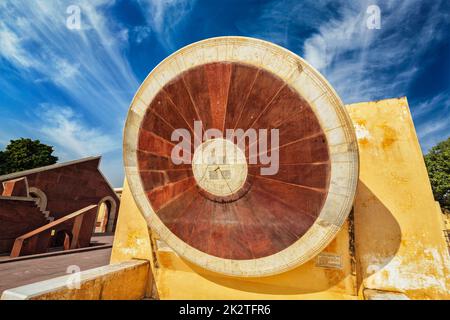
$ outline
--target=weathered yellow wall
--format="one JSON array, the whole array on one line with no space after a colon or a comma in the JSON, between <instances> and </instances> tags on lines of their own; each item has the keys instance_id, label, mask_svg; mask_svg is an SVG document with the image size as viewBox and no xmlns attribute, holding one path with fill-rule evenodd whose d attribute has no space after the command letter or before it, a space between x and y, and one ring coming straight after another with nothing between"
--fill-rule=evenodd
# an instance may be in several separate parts
<instances>
[{"instance_id":1,"label":"weathered yellow wall","mask_svg":"<svg viewBox=\"0 0 450 320\"><path fill-rule=\"evenodd\" d=\"M153 261L152 256L150 233L144 218L140 213L134 201L127 183L125 179L122 195L113 246L111 257L111 263L115 263L129 260L133 258Z\"/></svg>"},{"instance_id":2,"label":"weathered yellow wall","mask_svg":"<svg viewBox=\"0 0 450 320\"><path fill-rule=\"evenodd\" d=\"M360 179L354 208L357 270L358 276L359 294L363 295L365 289L400 292L413 299L429 299L450 298L449 289L450 263L442 228L441 216L436 207L419 143L415 131L406 98L401 98L349 105L348 110L354 123L357 134L360 154Z\"/></svg>"},{"instance_id":3,"label":"weathered yellow wall","mask_svg":"<svg viewBox=\"0 0 450 320\"><path fill-rule=\"evenodd\" d=\"M133 258L148 259L151 263L158 295L162 299L347 299L368 298L375 292L403 293L412 298L449 298L449 259L443 234L441 218L437 211L406 99L402 98L350 105L348 109L355 125L357 132L360 150L360 180L355 205L356 269L358 280L358 289L352 274L348 227L347 223L325 251L341 255L343 266L342 270L317 267L315 259L291 271L271 277L239 279L227 277L209 272L186 262L154 238L134 202L126 182L123 191L111 262L119 262Z\"/></svg>"}]
</instances>

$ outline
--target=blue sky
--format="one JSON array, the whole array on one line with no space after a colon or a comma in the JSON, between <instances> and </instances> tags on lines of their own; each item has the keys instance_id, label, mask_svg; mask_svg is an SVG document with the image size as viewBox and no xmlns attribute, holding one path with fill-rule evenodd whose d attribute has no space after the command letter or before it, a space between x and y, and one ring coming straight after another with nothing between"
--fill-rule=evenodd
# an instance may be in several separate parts
<instances>
[{"instance_id":1,"label":"blue sky","mask_svg":"<svg viewBox=\"0 0 450 320\"><path fill-rule=\"evenodd\" d=\"M404 96L408 98L423 152L450 135L450 4L449 0L371 1L327 0L255 1L118 0L114 1L93 0L0 0L0 148L4 147L12 138L29 137L55 146L57 156L63 161L99 154L103 156L101 168L114 186L121 186L123 178L121 147L123 126L130 101L143 79L163 58L189 43L213 36L234 35L250 36L272 41L289 49L303 57L322 72L335 88L345 103L349 103ZM81 30L71 30L66 27L67 9L71 5L78 5L81 10ZM381 10L381 29L368 29L366 25L368 5L378 5Z\"/></svg>"}]
</instances>

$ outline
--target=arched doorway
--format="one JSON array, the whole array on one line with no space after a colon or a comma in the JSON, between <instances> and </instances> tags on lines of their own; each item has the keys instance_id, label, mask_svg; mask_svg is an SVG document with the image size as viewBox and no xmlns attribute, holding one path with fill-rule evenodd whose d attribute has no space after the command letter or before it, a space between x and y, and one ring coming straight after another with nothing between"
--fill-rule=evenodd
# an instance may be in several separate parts
<instances>
[{"instance_id":1,"label":"arched doorway","mask_svg":"<svg viewBox=\"0 0 450 320\"><path fill-rule=\"evenodd\" d=\"M94 232L97 233L106 233L113 232L115 227L116 207L116 202L112 197L108 196L100 200L98 207L97 216Z\"/></svg>"},{"instance_id":2,"label":"arched doorway","mask_svg":"<svg viewBox=\"0 0 450 320\"><path fill-rule=\"evenodd\" d=\"M45 193L41 190L37 188L33 187L30 187L28 193L30 197L37 199L37 204L41 211L45 211L45 210L47 206L47 197Z\"/></svg>"},{"instance_id":3,"label":"arched doorway","mask_svg":"<svg viewBox=\"0 0 450 320\"><path fill-rule=\"evenodd\" d=\"M52 231L52 238L51 238L49 247L52 248L67 250L71 249L71 242L73 237L72 233L69 230L63 229L59 230L55 230L54 235Z\"/></svg>"},{"instance_id":4,"label":"arched doorway","mask_svg":"<svg viewBox=\"0 0 450 320\"><path fill-rule=\"evenodd\" d=\"M36 203L39 208L49 222L53 221L54 217L50 217L50 212L46 210L47 206L47 197L45 193L41 190L35 187L30 187L28 190L28 195L32 198L36 199Z\"/></svg>"}]
</instances>

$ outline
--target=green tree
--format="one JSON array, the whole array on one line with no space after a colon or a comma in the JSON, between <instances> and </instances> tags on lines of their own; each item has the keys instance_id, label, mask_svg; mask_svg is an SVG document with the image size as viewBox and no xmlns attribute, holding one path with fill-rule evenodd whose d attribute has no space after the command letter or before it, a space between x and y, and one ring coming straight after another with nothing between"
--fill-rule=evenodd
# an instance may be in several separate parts
<instances>
[{"instance_id":1,"label":"green tree","mask_svg":"<svg viewBox=\"0 0 450 320\"><path fill-rule=\"evenodd\" d=\"M16 140L11 140L4 151L0 151L0 174L7 174L19 171L31 169L48 165L54 164L57 162L58 158L52 155L54 147L43 144L38 140L34 140L21 138Z\"/></svg>"},{"instance_id":2,"label":"green tree","mask_svg":"<svg viewBox=\"0 0 450 320\"><path fill-rule=\"evenodd\" d=\"M6 155L5 154L3 151L0 151L0 175L7 171Z\"/></svg>"},{"instance_id":3,"label":"green tree","mask_svg":"<svg viewBox=\"0 0 450 320\"><path fill-rule=\"evenodd\" d=\"M428 154L424 157L433 191L435 199L438 201L443 209L449 211L450 209L450 136L448 139L439 143L430 150Z\"/></svg>"}]
</instances>

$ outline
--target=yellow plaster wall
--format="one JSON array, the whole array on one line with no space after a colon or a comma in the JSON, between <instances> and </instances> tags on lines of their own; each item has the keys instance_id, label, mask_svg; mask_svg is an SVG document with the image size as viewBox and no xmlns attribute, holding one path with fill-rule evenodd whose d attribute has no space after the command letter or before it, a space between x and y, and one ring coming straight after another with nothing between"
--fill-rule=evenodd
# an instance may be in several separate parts
<instances>
[{"instance_id":1,"label":"yellow plaster wall","mask_svg":"<svg viewBox=\"0 0 450 320\"><path fill-rule=\"evenodd\" d=\"M140 213L134 201L127 183L125 179L121 199L121 201L113 245L113 248L111 256L111 263L116 263L133 259L144 259L149 261L153 261L152 256L150 233L144 218Z\"/></svg>"},{"instance_id":2,"label":"yellow plaster wall","mask_svg":"<svg viewBox=\"0 0 450 320\"><path fill-rule=\"evenodd\" d=\"M450 263L442 228L442 218L436 207L419 143L417 138L406 98L400 98L372 102L352 104L347 107L354 124L358 138L360 157L360 176L356 200L354 205L356 252L359 292L361 297L365 289L400 292L414 299L431 299L450 298L449 289Z\"/></svg>"}]
</instances>

